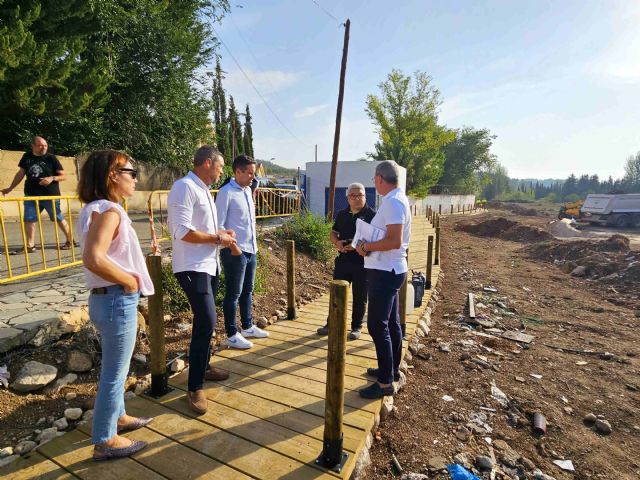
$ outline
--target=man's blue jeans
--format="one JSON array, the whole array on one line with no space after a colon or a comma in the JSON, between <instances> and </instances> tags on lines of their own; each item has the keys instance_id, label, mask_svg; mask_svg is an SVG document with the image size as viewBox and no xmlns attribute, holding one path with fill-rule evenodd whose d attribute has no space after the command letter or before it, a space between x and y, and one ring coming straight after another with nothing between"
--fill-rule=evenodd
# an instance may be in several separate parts
<instances>
[{"instance_id":1,"label":"man's blue jeans","mask_svg":"<svg viewBox=\"0 0 640 480\"><path fill-rule=\"evenodd\" d=\"M225 283L225 294L223 302L223 309L226 333L229 338L237 333L236 311L239 303L240 310L241 324L243 329L249 329L252 325L252 297L257 261L255 254L244 252L240 255L236 256L232 255L229 248L225 248L221 250L220 258L224 269Z\"/></svg>"},{"instance_id":2,"label":"man's blue jeans","mask_svg":"<svg viewBox=\"0 0 640 480\"><path fill-rule=\"evenodd\" d=\"M139 293L125 294L123 288L119 285L108 286L106 294L91 294L89 298L89 315L100 334L102 353L102 364L94 410L92 436L92 443L97 444L103 443L115 436L117 432L117 419L125 415L124 392L124 387L136 341L137 321L137 310L139 299Z\"/></svg>"},{"instance_id":3,"label":"man's blue jeans","mask_svg":"<svg viewBox=\"0 0 640 480\"><path fill-rule=\"evenodd\" d=\"M379 369L378 382L382 384L392 384L394 375L399 373L399 369L402 351L402 332L399 313L399 291L406 278L406 273L397 274L393 271L389 272L375 269L366 269L368 276L368 310L367 327L375 345Z\"/></svg>"}]
</instances>

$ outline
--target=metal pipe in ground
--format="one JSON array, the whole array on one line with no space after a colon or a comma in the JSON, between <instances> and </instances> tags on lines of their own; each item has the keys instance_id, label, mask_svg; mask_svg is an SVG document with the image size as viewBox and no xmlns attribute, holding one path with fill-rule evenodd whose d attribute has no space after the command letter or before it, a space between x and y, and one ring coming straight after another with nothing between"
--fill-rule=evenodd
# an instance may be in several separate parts
<instances>
[{"instance_id":1,"label":"metal pipe in ground","mask_svg":"<svg viewBox=\"0 0 640 480\"><path fill-rule=\"evenodd\" d=\"M345 280L333 280L330 284L330 305L328 323L329 331L328 338L327 375L325 401L325 420L322 452L315 462L319 465L339 473L345 464L348 455L343 449L344 380L346 357L347 307L349 284Z\"/></svg>"},{"instance_id":2,"label":"metal pipe in ground","mask_svg":"<svg viewBox=\"0 0 640 480\"><path fill-rule=\"evenodd\" d=\"M287 319L292 320L296 318L295 289L295 242L292 240L288 240L287 243Z\"/></svg>"},{"instance_id":3,"label":"metal pipe in ground","mask_svg":"<svg viewBox=\"0 0 640 480\"><path fill-rule=\"evenodd\" d=\"M168 385L168 374L166 366L165 334L164 321L163 287L162 282L162 263L160 255L148 255L146 258L147 267L154 286L154 294L148 297L148 321L150 348L151 388L147 393L155 398L160 397L171 391Z\"/></svg>"}]
</instances>

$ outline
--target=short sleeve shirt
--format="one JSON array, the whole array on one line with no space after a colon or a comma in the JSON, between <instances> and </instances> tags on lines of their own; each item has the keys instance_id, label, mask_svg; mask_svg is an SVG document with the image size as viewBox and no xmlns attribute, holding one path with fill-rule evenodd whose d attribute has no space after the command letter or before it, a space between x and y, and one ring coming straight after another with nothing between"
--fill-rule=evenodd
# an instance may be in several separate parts
<instances>
[{"instance_id":1,"label":"short sleeve shirt","mask_svg":"<svg viewBox=\"0 0 640 480\"><path fill-rule=\"evenodd\" d=\"M338 212L332 228L338 235L339 240L352 240L356 231L356 220L359 218L368 223L370 223L376 212L366 204L359 212L352 214L349 207ZM347 261L361 265L365 264L363 258L355 250L339 254L338 261Z\"/></svg>"},{"instance_id":2,"label":"short sleeve shirt","mask_svg":"<svg viewBox=\"0 0 640 480\"><path fill-rule=\"evenodd\" d=\"M404 193L400 188L396 188L388 193L384 196L378 211L372 220L371 225L386 231L388 225L402 225L403 236L400 248L386 251L380 251L372 252L365 257L364 264L365 268L370 269L375 269L387 271L393 271L397 274L406 273L408 269L407 261L406 257L410 239L411 229L411 212L408 200Z\"/></svg>"},{"instance_id":3,"label":"short sleeve shirt","mask_svg":"<svg viewBox=\"0 0 640 480\"><path fill-rule=\"evenodd\" d=\"M37 156L30 152L26 152L21 159L19 163L19 167L25 170L26 176L24 188L25 196L53 196L60 195L60 191L59 182L55 181L46 186L38 184L42 178L54 176L64 169L56 156L52 154L46 154L42 156Z\"/></svg>"}]
</instances>

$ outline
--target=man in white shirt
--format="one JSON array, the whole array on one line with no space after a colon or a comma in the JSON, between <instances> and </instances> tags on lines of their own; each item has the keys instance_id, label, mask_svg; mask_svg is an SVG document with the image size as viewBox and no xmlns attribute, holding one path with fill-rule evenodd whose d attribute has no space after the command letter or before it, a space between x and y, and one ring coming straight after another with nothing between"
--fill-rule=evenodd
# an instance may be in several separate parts
<instances>
[{"instance_id":1,"label":"man in white shirt","mask_svg":"<svg viewBox=\"0 0 640 480\"><path fill-rule=\"evenodd\" d=\"M187 398L190 408L201 415L207 411L207 400L203 390L204 380L223 380L229 377L227 372L210 366L210 343L217 322L215 302L219 272L218 249L235 244L234 232L219 228L214 201L209 191L210 185L218 181L224 165L224 158L214 147L204 145L197 150L194 157L194 167L187 175L174 183L168 196L168 223L173 244L172 257L173 272L187 297L193 313L193 324L189 355L188 393Z\"/></svg>"},{"instance_id":2,"label":"man in white shirt","mask_svg":"<svg viewBox=\"0 0 640 480\"><path fill-rule=\"evenodd\" d=\"M399 166L393 161L382 161L376 167L374 181L378 194L383 196L381 204L376 214L371 221L371 225L387 232L381 240L373 242L363 242L357 245L357 252L364 257L364 266L368 274L368 297L369 301L367 322L368 332L372 336L376 349L378 368L369 368L366 373L377 378L377 382L359 391L360 395L365 398L379 398L394 394L393 381L399 380L399 369L402 352L402 332L399 313L399 291L406 278L408 269L407 254L411 230L411 211L407 197L398 186Z\"/></svg>"},{"instance_id":3,"label":"man in white shirt","mask_svg":"<svg viewBox=\"0 0 640 480\"><path fill-rule=\"evenodd\" d=\"M252 296L257 265L257 242L255 208L251 187L252 181L255 177L256 163L254 159L245 155L239 155L234 160L232 166L234 175L227 184L220 188L215 201L220 228L234 230L238 248L235 252L228 248L221 249L220 256L225 274L225 296L223 302L223 309L227 338L225 342L230 348L247 349L253 346L247 337L262 338L268 337L268 333L254 325L252 319ZM239 304L242 332L238 332L236 314Z\"/></svg>"}]
</instances>

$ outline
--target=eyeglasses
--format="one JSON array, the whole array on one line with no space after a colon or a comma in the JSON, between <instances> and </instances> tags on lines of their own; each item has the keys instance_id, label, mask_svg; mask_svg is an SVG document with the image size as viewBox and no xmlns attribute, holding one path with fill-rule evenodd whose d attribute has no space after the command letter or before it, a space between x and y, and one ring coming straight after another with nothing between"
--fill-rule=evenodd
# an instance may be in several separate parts
<instances>
[{"instance_id":1,"label":"eyeglasses","mask_svg":"<svg viewBox=\"0 0 640 480\"><path fill-rule=\"evenodd\" d=\"M116 170L120 173L129 173L132 179L136 180L138 171L136 169L124 168L120 168Z\"/></svg>"},{"instance_id":2,"label":"eyeglasses","mask_svg":"<svg viewBox=\"0 0 640 480\"><path fill-rule=\"evenodd\" d=\"M348 197L354 199L362 198L366 196L363 194L349 194Z\"/></svg>"}]
</instances>

